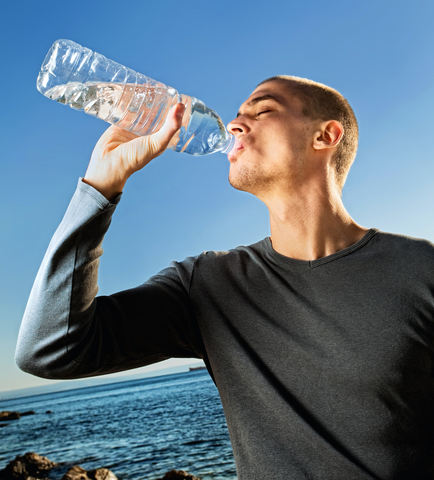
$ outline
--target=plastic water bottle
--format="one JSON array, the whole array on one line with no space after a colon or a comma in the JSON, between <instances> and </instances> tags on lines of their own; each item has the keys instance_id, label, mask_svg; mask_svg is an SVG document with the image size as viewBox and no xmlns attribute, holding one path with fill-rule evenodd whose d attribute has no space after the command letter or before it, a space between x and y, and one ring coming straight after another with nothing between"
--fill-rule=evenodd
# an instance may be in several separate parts
<instances>
[{"instance_id":1,"label":"plastic water bottle","mask_svg":"<svg viewBox=\"0 0 434 480\"><path fill-rule=\"evenodd\" d=\"M59 39L52 45L42 65L37 81L37 89L47 97L127 130L137 135L149 135L157 131L162 127L169 111L177 102L182 102L186 107L181 128L169 144L168 149L193 155L205 155L217 152L229 153L235 142L235 137L228 132L219 116L202 102L194 97L180 94L174 89L119 64L70 40Z\"/></svg>"}]
</instances>

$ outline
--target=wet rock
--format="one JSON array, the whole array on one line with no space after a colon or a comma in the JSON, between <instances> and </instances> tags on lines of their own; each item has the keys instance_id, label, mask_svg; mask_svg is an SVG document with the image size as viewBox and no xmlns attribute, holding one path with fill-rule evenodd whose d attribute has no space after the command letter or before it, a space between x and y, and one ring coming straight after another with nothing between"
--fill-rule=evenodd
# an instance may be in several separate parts
<instances>
[{"instance_id":1,"label":"wet rock","mask_svg":"<svg viewBox=\"0 0 434 480\"><path fill-rule=\"evenodd\" d=\"M94 470L88 471L88 475L91 479L96 480L118 480L116 476L110 470L103 468L102 468Z\"/></svg>"},{"instance_id":2,"label":"wet rock","mask_svg":"<svg viewBox=\"0 0 434 480\"><path fill-rule=\"evenodd\" d=\"M18 456L7 465L5 469L0 471L0 480L49 480L48 476L51 469L54 469L51 475L59 472L59 479L61 473L65 472L66 467L51 461L47 458L33 452L29 452L22 456ZM118 480L114 473L105 468L100 468L87 471L78 465L72 467L62 476L61 480ZM188 473L183 470L171 470L164 475L164 477L156 480L201 480L200 478Z\"/></svg>"},{"instance_id":3,"label":"wet rock","mask_svg":"<svg viewBox=\"0 0 434 480\"><path fill-rule=\"evenodd\" d=\"M94 480L118 480L118 479L115 474L106 468L98 468L95 470L91 470L87 472L88 476Z\"/></svg>"},{"instance_id":4,"label":"wet rock","mask_svg":"<svg viewBox=\"0 0 434 480\"><path fill-rule=\"evenodd\" d=\"M61 480L89 480L86 470L79 466L75 466L70 468L67 472L62 478Z\"/></svg>"},{"instance_id":5,"label":"wet rock","mask_svg":"<svg viewBox=\"0 0 434 480\"><path fill-rule=\"evenodd\" d=\"M158 480L202 480L199 478L187 473L186 471L182 470L172 470L168 472L167 472L164 477L157 479Z\"/></svg>"},{"instance_id":6,"label":"wet rock","mask_svg":"<svg viewBox=\"0 0 434 480\"><path fill-rule=\"evenodd\" d=\"M8 423L0 423L0 428L5 427L9 425Z\"/></svg>"},{"instance_id":7,"label":"wet rock","mask_svg":"<svg viewBox=\"0 0 434 480\"><path fill-rule=\"evenodd\" d=\"M33 411L25 411L27 412L23 412L19 414L21 417L24 416L33 415L36 413Z\"/></svg>"},{"instance_id":8,"label":"wet rock","mask_svg":"<svg viewBox=\"0 0 434 480\"><path fill-rule=\"evenodd\" d=\"M14 420L18 419L23 416L32 415L36 413L33 411L29 411L21 413L19 412L5 411L1 411L0 414L0 421L5 421Z\"/></svg>"},{"instance_id":9,"label":"wet rock","mask_svg":"<svg viewBox=\"0 0 434 480\"><path fill-rule=\"evenodd\" d=\"M0 420L3 421L15 420L20 418L20 413L18 412L5 411L1 411L0 414Z\"/></svg>"},{"instance_id":10,"label":"wet rock","mask_svg":"<svg viewBox=\"0 0 434 480\"><path fill-rule=\"evenodd\" d=\"M54 413L50 410L48 410L44 413L49 414Z\"/></svg>"},{"instance_id":11,"label":"wet rock","mask_svg":"<svg viewBox=\"0 0 434 480\"><path fill-rule=\"evenodd\" d=\"M68 470L61 480L118 480L116 476L110 470L103 468L87 471L79 466L74 466Z\"/></svg>"},{"instance_id":12,"label":"wet rock","mask_svg":"<svg viewBox=\"0 0 434 480\"><path fill-rule=\"evenodd\" d=\"M22 456L18 456L6 466L4 470L0 471L0 479L5 480L46 480L48 471L56 465L55 463L51 461L46 457L41 456L33 452L29 452Z\"/></svg>"}]
</instances>

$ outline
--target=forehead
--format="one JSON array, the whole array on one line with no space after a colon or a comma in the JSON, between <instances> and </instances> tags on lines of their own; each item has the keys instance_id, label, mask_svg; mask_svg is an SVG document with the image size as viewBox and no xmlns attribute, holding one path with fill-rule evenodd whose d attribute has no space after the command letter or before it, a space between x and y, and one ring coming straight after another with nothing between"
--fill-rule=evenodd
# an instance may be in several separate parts
<instances>
[{"instance_id":1,"label":"forehead","mask_svg":"<svg viewBox=\"0 0 434 480\"><path fill-rule=\"evenodd\" d=\"M301 101L296 97L294 95L289 86L282 81L276 80L278 81L271 81L258 86L255 89L248 98L241 106L240 111L250 108L260 101L265 100L275 101L284 107L289 107L294 108L294 106L301 107Z\"/></svg>"},{"instance_id":2,"label":"forehead","mask_svg":"<svg viewBox=\"0 0 434 480\"><path fill-rule=\"evenodd\" d=\"M290 96L290 87L284 82L280 80L273 80L267 82L263 84L258 85L252 93L251 96L259 92L268 91L273 92L277 94L281 94L283 96Z\"/></svg>"}]
</instances>

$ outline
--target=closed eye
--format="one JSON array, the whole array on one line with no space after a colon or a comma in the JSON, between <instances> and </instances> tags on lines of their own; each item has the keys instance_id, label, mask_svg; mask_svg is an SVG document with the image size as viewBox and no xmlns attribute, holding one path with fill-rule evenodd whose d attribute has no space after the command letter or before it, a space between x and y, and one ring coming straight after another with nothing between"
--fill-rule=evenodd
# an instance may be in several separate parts
<instances>
[{"instance_id":1,"label":"closed eye","mask_svg":"<svg viewBox=\"0 0 434 480\"><path fill-rule=\"evenodd\" d=\"M262 111L257 114L258 116L264 113L267 113L271 111L272 110L265 110L267 111Z\"/></svg>"}]
</instances>

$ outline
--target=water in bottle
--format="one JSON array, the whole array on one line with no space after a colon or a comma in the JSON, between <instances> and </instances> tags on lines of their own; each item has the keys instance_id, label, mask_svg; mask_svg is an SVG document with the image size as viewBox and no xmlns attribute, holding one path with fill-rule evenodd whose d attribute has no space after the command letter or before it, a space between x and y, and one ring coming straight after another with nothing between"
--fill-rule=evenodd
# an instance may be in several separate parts
<instances>
[{"instance_id":1,"label":"water in bottle","mask_svg":"<svg viewBox=\"0 0 434 480\"><path fill-rule=\"evenodd\" d=\"M176 103L183 102L186 107L181 128L167 147L178 152L184 152L194 155L204 155L216 152L229 153L235 142L235 138L227 132L220 117L202 102L194 97L180 94L174 89L129 69L69 40L57 40L48 53L39 73L37 84L38 90L49 98L77 109L138 135L148 135L157 131L162 127L169 111Z\"/></svg>"}]
</instances>

